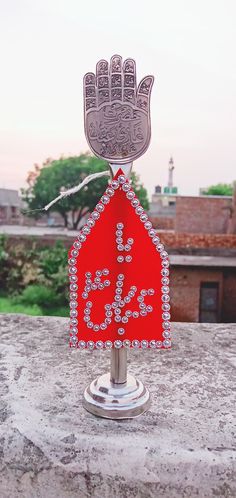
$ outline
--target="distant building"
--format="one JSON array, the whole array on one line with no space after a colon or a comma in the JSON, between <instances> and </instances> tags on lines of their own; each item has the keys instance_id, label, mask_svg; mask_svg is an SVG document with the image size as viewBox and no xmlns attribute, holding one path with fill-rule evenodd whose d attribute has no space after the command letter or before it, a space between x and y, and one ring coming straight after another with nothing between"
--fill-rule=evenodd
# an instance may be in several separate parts
<instances>
[{"instance_id":1,"label":"distant building","mask_svg":"<svg viewBox=\"0 0 236 498\"><path fill-rule=\"evenodd\" d=\"M21 216L21 200L17 190L8 189L0 188L0 224L19 224Z\"/></svg>"},{"instance_id":2,"label":"distant building","mask_svg":"<svg viewBox=\"0 0 236 498\"><path fill-rule=\"evenodd\" d=\"M174 229L174 223L176 211L176 197L178 194L178 188L175 186L173 186L173 178L174 164L173 157L170 157L168 169L168 182L166 187L165 185L162 192L162 186L158 185L155 187L155 191L152 197L149 214L152 221L159 229L172 230Z\"/></svg>"},{"instance_id":3,"label":"distant building","mask_svg":"<svg viewBox=\"0 0 236 498\"><path fill-rule=\"evenodd\" d=\"M174 255L170 255L171 271L171 313L173 321L200 322L216 323L219 322L236 322L236 257L192 255ZM236 254L236 235L232 240L232 247L234 244Z\"/></svg>"},{"instance_id":4,"label":"distant building","mask_svg":"<svg viewBox=\"0 0 236 498\"><path fill-rule=\"evenodd\" d=\"M178 194L178 188L173 185L173 180L174 162L172 156L169 161L168 174L168 185L162 189L160 185L156 186L150 205L149 215L155 228L162 230L171 230L177 233L194 233L225 234L236 233L236 185L234 188L234 196L226 196L204 195L204 189L201 189L202 194L198 196L184 196Z\"/></svg>"}]
</instances>

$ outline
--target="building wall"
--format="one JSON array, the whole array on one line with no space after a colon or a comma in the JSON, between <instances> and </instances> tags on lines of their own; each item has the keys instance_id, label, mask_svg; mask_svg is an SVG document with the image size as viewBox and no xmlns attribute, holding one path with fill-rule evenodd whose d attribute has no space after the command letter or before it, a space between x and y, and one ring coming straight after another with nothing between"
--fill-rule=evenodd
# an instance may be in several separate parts
<instances>
[{"instance_id":1,"label":"building wall","mask_svg":"<svg viewBox=\"0 0 236 498\"><path fill-rule=\"evenodd\" d=\"M192 233L212 233L216 234L221 233L228 233L231 227L232 206L233 202L231 197L212 197L208 196L190 197L184 197L180 196L176 198L176 209L175 230L178 234L179 232Z\"/></svg>"},{"instance_id":2,"label":"building wall","mask_svg":"<svg viewBox=\"0 0 236 498\"><path fill-rule=\"evenodd\" d=\"M156 229L163 230L174 230L175 222L174 217L161 216L155 215L156 216L151 215L153 216L149 216L154 228Z\"/></svg>"},{"instance_id":3,"label":"building wall","mask_svg":"<svg viewBox=\"0 0 236 498\"><path fill-rule=\"evenodd\" d=\"M229 322L236 323L236 269L234 268L224 270L224 280L223 291L222 314L222 322Z\"/></svg>"},{"instance_id":4,"label":"building wall","mask_svg":"<svg viewBox=\"0 0 236 498\"><path fill-rule=\"evenodd\" d=\"M212 270L208 268L205 269L201 268L179 267L175 267L171 269L170 285L171 305L171 315L172 321L195 322L199 321L200 288L201 282L219 282L219 305L222 306L223 284L223 274L222 270ZM236 289L236 279L233 283Z\"/></svg>"},{"instance_id":5,"label":"building wall","mask_svg":"<svg viewBox=\"0 0 236 498\"><path fill-rule=\"evenodd\" d=\"M205 254L226 256L229 255L236 255L236 234L199 234L167 232L161 232L159 235L163 244L164 244L169 252L173 254Z\"/></svg>"}]
</instances>

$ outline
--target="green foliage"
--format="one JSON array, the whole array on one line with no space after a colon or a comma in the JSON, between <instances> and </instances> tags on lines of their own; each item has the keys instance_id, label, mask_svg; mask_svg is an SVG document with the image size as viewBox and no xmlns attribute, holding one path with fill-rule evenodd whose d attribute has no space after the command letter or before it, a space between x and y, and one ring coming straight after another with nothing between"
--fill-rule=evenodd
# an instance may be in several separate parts
<instances>
[{"instance_id":1,"label":"green foliage","mask_svg":"<svg viewBox=\"0 0 236 498\"><path fill-rule=\"evenodd\" d=\"M233 185L231 184L218 183L220 184L213 185L209 187L208 187L206 191L204 191L204 195L213 195L232 196L233 194Z\"/></svg>"},{"instance_id":2,"label":"green foliage","mask_svg":"<svg viewBox=\"0 0 236 498\"><path fill-rule=\"evenodd\" d=\"M38 305L34 304L33 306L22 304L15 303L12 299L4 297L0 297L0 313L23 313L29 315L38 316L42 315L42 310Z\"/></svg>"},{"instance_id":3,"label":"green foliage","mask_svg":"<svg viewBox=\"0 0 236 498\"><path fill-rule=\"evenodd\" d=\"M31 246L27 249L23 243L10 245L6 237L0 237L0 273L0 280L1 296L11 296L11 306L6 302L7 309L1 310L11 312L13 308L20 312L25 309L31 309L33 314L58 314L62 313L62 316L68 316L67 307L68 303L67 249L59 241L52 247L37 248L34 241L31 242Z\"/></svg>"},{"instance_id":4,"label":"green foliage","mask_svg":"<svg viewBox=\"0 0 236 498\"><path fill-rule=\"evenodd\" d=\"M147 191L143 185L143 184L140 183L140 177L134 172L132 172L131 177L132 184L132 188L134 189L136 195L139 199L142 206L145 210L148 210L149 208L149 203L148 198Z\"/></svg>"},{"instance_id":5,"label":"green foliage","mask_svg":"<svg viewBox=\"0 0 236 498\"><path fill-rule=\"evenodd\" d=\"M20 303L28 305L33 305L37 304L43 308L49 308L54 305L58 302L58 298L55 292L52 288L46 287L42 285L28 285L23 291L20 296L14 299L15 303Z\"/></svg>"},{"instance_id":6,"label":"green foliage","mask_svg":"<svg viewBox=\"0 0 236 498\"><path fill-rule=\"evenodd\" d=\"M43 207L59 195L61 189L68 189L82 182L85 177L90 174L103 171L108 169L108 162L87 154L82 154L79 156L70 157L57 160L48 160L40 167L35 164L35 171L30 172L27 179L28 184L28 188L22 189L23 199L27 202L29 210L36 210ZM89 184L76 194L67 197L54 204L51 210L55 212L59 212L63 218L65 226L68 226L68 216L71 212L72 224L73 229L76 229L82 217L93 210L104 191L107 185L107 178L100 178ZM132 177L133 187L144 208L148 209L148 202L147 191L140 182L138 175L133 172ZM36 219L44 213L36 211L31 214Z\"/></svg>"},{"instance_id":7,"label":"green foliage","mask_svg":"<svg viewBox=\"0 0 236 498\"><path fill-rule=\"evenodd\" d=\"M108 164L104 161L86 154L78 156L46 161L41 168L38 168L37 173L33 177L32 173L28 178L29 188L22 190L23 198L27 203L30 210L38 209L49 203L53 199L60 193L61 189L69 189L81 183L86 176L92 173L104 171L108 169ZM61 214L64 220L65 226L68 226L68 215L71 211L73 228L76 229L81 218L88 212L93 210L98 200L104 192L107 182L106 178L101 178L87 186L78 193L63 199L54 205L52 209ZM41 212L31 213L35 217L39 217Z\"/></svg>"}]
</instances>

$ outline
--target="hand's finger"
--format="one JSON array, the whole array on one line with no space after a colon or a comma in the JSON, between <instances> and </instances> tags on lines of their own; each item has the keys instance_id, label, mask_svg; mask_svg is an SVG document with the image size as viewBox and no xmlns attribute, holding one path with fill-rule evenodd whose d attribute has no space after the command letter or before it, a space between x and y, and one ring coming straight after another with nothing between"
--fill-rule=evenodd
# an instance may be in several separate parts
<instances>
[{"instance_id":1,"label":"hand's finger","mask_svg":"<svg viewBox=\"0 0 236 498\"><path fill-rule=\"evenodd\" d=\"M136 65L134 60L132 59L126 59L124 62L123 66L124 80L124 92L123 101L130 102L134 104L135 104L136 90Z\"/></svg>"},{"instance_id":2,"label":"hand's finger","mask_svg":"<svg viewBox=\"0 0 236 498\"><path fill-rule=\"evenodd\" d=\"M122 60L121 56L117 55L115 55L111 58L110 65L110 71L111 99L112 101L117 100L121 101L122 99Z\"/></svg>"},{"instance_id":3,"label":"hand's finger","mask_svg":"<svg viewBox=\"0 0 236 498\"><path fill-rule=\"evenodd\" d=\"M84 86L83 84L84 92L84 97L85 109L86 111L97 106L96 92L96 88L95 83L96 82L94 73L86 73L84 77Z\"/></svg>"},{"instance_id":4,"label":"hand's finger","mask_svg":"<svg viewBox=\"0 0 236 498\"><path fill-rule=\"evenodd\" d=\"M98 101L98 105L99 105L105 102L109 102L110 100L109 84L108 69L108 62L105 60L101 60L97 63L96 68L96 79L97 83Z\"/></svg>"},{"instance_id":5,"label":"hand's finger","mask_svg":"<svg viewBox=\"0 0 236 498\"><path fill-rule=\"evenodd\" d=\"M154 76L146 76L140 81L137 92L137 106L148 112L149 104L151 93L152 88L154 80Z\"/></svg>"}]
</instances>

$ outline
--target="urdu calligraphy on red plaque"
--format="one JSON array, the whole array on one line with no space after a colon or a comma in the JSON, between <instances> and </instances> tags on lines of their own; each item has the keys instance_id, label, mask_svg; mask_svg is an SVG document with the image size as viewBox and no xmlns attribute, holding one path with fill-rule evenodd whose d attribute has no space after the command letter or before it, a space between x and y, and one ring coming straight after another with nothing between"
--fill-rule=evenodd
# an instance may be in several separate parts
<instances>
[{"instance_id":1,"label":"urdu calligraphy on red plaque","mask_svg":"<svg viewBox=\"0 0 236 498\"><path fill-rule=\"evenodd\" d=\"M130 182L123 173L121 168L109 185L75 241L69 252L70 306L70 347L93 349L131 347L144 349L149 348L158 349L170 347L169 260L165 249L133 190Z\"/></svg>"}]
</instances>

